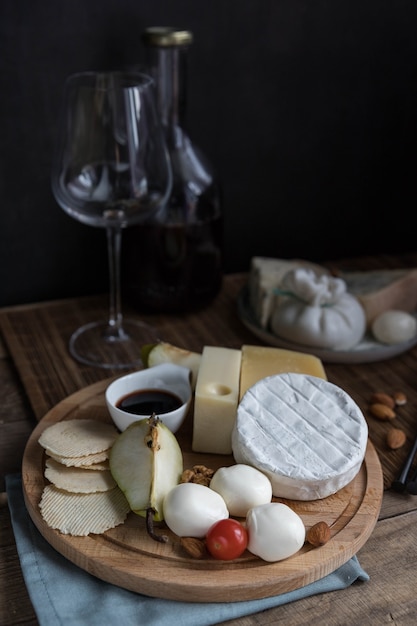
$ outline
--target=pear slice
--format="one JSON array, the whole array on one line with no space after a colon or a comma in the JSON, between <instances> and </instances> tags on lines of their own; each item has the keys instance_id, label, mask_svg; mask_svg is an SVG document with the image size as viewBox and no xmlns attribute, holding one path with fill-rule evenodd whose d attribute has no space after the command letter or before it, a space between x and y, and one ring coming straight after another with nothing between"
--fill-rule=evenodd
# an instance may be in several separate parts
<instances>
[{"instance_id":1,"label":"pear slice","mask_svg":"<svg viewBox=\"0 0 417 626\"><path fill-rule=\"evenodd\" d=\"M149 344L142 346L141 353L143 363L147 367L151 367L163 363L169 362L186 367L191 370L192 375L191 382L194 391L201 360L201 353L194 352L186 350L165 342L160 342L156 344Z\"/></svg>"},{"instance_id":2,"label":"pear slice","mask_svg":"<svg viewBox=\"0 0 417 626\"><path fill-rule=\"evenodd\" d=\"M166 537L162 535L156 535L153 530L153 521L163 521L163 501L166 494L180 482L183 469L183 458L181 450L175 435L153 414L151 417L134 422L118 436L110 452L109 462L111 474L124 494L133 512L138 515L146 518L148 532L155 539L159 541L166 541Z\"/></svg>"}]
</instances>

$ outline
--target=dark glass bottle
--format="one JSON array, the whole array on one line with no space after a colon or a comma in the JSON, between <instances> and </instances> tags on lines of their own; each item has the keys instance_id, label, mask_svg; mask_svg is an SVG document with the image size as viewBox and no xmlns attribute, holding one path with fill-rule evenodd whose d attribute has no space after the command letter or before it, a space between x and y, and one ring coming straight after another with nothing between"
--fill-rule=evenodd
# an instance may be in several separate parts
<instances>
[{"instance_id":1,"label":"dark glass bottle","mask_svg":"<svg viewBox=\"0 0 417 626\"><path fill-rule=\"evenodd\" d=\"M185 130L186 77L188 48L192 41L192 32L169 28L151 28L144 31L143 38L147 51L149 72L155 77L157 105L165 133L173 170L173 189L167 205L155 216L144 223L124 230L122 269L123 295L132 305L142 311L170 313L186 312L207 305L219 291L222 282L223 240L223 224L220 188L212 167L207 158L188 136Z\"/></svg>"}]
</instances>

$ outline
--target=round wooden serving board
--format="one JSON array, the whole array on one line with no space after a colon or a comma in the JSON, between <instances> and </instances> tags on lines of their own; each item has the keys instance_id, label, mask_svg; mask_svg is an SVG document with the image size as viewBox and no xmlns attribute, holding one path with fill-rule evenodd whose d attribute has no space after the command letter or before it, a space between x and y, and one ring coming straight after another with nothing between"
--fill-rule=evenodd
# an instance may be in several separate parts
<instances>
[{"instance_id":1,"label":"round wooden serving board","mask_svg":"<svg viewBox=\"0 0 417 626\"><path fill-rule=\"evenodd\" d=\"M44 476L45 450L37 443L41 432L50 425L65 419L87 418L110 422L104 399L104 392L110 381L106 380L90 386L66 398L47 413L34 430L27 444L23 459L22 472L25 502L31 518L45 539L60 553L78 566L101 579L130 590L155 597L191 602L210 602L241 601L264 598L300 588L329 574L355 555L368 539L378 518L383 492L382 471L376 451L370 442L360 471L353 481L337 493L322 500L310 501L286 501L301 517L307 529L322 519L331 526L331 540L319 549L306 544L298 553L288 559L274 563L265 562L248 552L235 561L219 561L209 557L199 560L193 559L184 552L177 537L168 531L164 523L160 523L160 530L171 537L167 544L156 542L147 535L144 518L130 513L125 523L101 535L90 535L86 537L73 537L49 528L41 517L39 503L46 480ZM183 451L185 469L201 463L213 469L235 463L232 457L196 454L191 451L192 409L185 422L176 435Z\"/></svg>"}]
</instances>

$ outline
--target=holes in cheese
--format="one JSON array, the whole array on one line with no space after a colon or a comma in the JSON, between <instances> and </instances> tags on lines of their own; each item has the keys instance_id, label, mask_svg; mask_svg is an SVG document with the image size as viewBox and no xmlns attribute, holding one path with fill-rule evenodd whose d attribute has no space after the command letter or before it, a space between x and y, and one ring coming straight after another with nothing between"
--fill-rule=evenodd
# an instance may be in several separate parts
<instances>
[{"instance_id":1,"label":"holes in cheese","mask_svg":"<svg viewBox=\"0 0 417 626\"><path fill-rule=\"evenodd\" d=\"M225 396L233 394L233 390L228 386L222 384L216 383L211 383L205 387L204 391L208 394L215 396ZM202 383L200 391L204 388Z\"/></svg>"},{"instance_id":2,"label":"holes in cheese","mask_svg":"<svg viewBox=\"0 0 417 626\"><path fill-rule=\"evenodd\" d=\"M223 454L231 454L231 433L234 425L239 397L239 382L241 362L241 351L222 347L204 346L197 379L195 394L193 432L192 449L196 452L201 452Z\"/></svg>"}]
</instances>

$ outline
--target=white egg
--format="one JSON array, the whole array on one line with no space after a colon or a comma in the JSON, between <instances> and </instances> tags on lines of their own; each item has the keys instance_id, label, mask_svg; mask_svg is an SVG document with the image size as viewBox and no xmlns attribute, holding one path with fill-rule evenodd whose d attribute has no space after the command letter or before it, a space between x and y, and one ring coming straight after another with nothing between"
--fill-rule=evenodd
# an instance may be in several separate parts
<instances>
[{"instance_id":1,"label":"white egg","mask_svg":"<svg viewBox=\"0 0 417 626\"><path fill-rule=\"evenodd\" d=\"M255 507L249 511L246 520L246 525L249 537L248 550L265 561L275 562L288 558L300 550L305 541L305 527L301 517L285 504L273 502Z\"/></svg>"},{"instance_id":2,"label":"white egg","mask_svg":"<svg viewBox=\"0 0 417 626\"><path fill-rule=\"evenodd\" d=\"M210 488L220 494L226 502L230 515L238 517L245 517L248 511L253 507L270 502L272 497L272 487L271 482L267 476L255 468L245 464L237 464L229 467L221 467L214 474L210 483Z\"/></svg>"},{"instance_id":3,"label":"white egg","mask_svg":"<svg viewBox=\"0 0 417 626\"><path fill-rule=\"evenodd\" d=\"M208 487L197 483L181 483L168 492L164 499L163 508L165 521L170 530L181 537L190 537L203 538L207 533L210 527L216 522L229 517L229 512L222 496Z\"/></svg>"},{"instance_id":4,"label":"white egg","mask_svg":"<svg viewBox=\"0 0 417 626\"><path fill-rule=\"evenodd\" d=\"M372 333L377 340L382 343L392 345L408 341L416 336L417 328L417 323L416 318L406 312L398 310L388 310L376 317L372 324Z\"/></svg>"}]
</instances>

